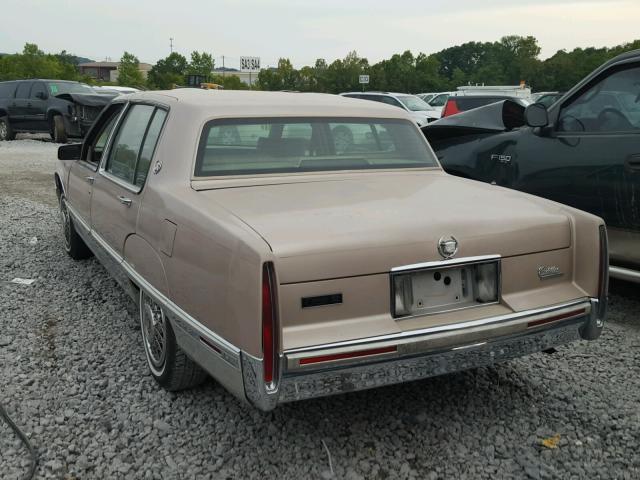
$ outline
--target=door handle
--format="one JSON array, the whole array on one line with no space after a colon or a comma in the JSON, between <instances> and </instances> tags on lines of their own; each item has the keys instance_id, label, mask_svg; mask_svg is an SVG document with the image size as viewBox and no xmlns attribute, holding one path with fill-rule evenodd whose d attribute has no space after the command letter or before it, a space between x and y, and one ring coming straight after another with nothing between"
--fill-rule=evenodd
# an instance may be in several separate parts
<instances>
[{"instance_id":1,"label":"door handle","mask_svg":"<svg viewBox=\"0 0 640 480\"><path fill-rule=\"evenodd\" d=\"M631 173L635 173L640 172L640 154L632 154L625 159L625 170Z\"/></svg>"},{"instance_id":2,"label":"door handle","mask_svg":"<svg viewBox=\"0 0 640 480\"><path fill-rule=\"evenodd\" d=\"M88 177L85 177L85 179L89 184L93 184L95 180L95 177L90 176L86 176Z\"/></svg>"},{"instance_id":3,"label":"door handle","mask_svg":"<svg viewBox=\"0 0 640 480\"><path fill-rule=\"evenodd\" d=\"M27 103L27 107L32 107L32 105L29 101L29 103Z\"/></svg>"},{"instance_id":4,"label":"door handle","mask_svg":"<svg viewBox=\"0 0 640 480\"><path fill-rule=\"evenodd\" d=\"M132 203L132 200L129 198L122 196L118 196L118 201L122 204L128 207L130 207Z\"/></svg>"}]
</instances>

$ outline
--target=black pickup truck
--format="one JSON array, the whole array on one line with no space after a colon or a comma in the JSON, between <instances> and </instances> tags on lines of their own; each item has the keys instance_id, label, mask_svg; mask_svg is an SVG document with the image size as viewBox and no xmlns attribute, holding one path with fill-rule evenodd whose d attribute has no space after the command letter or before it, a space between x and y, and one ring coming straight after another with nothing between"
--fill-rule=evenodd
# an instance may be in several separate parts
<instances>
[{"instance_id":1,"label":"black pickup truck","mask_svg":"<svg viewBox=\"0 0 640 480\"><path fill-rule=\"evenodd\" d=\"M20 132L41 133L49 133L55 142L65 144L70 137L82 138L90 128L95 118L117 93L112 94L98 93L88 85L77 82L57 80L32 79L0 82L0 141L15 139L15 134Z\"/></svg>"},{"instance_id":2,"label":"black pickup truck","mask_svg":"<svg viewBox=\"0 0 640 480\"><path fill-rule=\"evenodd\" d=\"M526 107L507 100L453 115L424 126L422 130L447 173L519 190L553 200L601 216L607 224L612 277L640 283L640 49L621 55L605 63L549 106L537 102Z\"/></svg>"}]
</instances>

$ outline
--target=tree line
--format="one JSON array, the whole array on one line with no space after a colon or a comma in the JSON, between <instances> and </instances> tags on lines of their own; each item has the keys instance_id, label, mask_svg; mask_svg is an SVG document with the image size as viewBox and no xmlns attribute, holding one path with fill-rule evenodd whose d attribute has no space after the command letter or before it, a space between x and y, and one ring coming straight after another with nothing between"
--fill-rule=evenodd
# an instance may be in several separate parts
<instances>
[{"instance_id":1,"label":"tree line","mask_svg":"<svg viewBox=\"0 0 640 480\"><path fill-rule=\"evenodd\" d=\"M323 58L317 59L313 65L295 69L288 58L280 58L276 67L260 70L255 87L264 90L288 90L333 93L360 90L359 75L368 74L371 82L365 89L414 93L447 91L466 84L517 85L523 80L536 91L562 91L568 89L605 61L623 52L640 48L640 39L610 48L577 48L571 51L560 50L545 60L540 59L540 48L536 37L511 35L494 42L469 42L448 48L432 54L419 53L415 55L409 50L373 64L353 51L329 63ZM118 84L149 89L169 89L176 85L184 85L186 75L200 75L229 89L248 89L232 72L224 76L211 74L215 64L211 53L193 51L189 58L175 52L155 63L145 79L139 69L139 60L133 53L125 52L120 60ZM4 55L0 57L0 81L25 78L52 78L83 81L95 85L95 80L81 75L78 68L79 58L65 51L55 54L46 54L34 44L27 43L20 54Z\"/></svg>"}]
</instances>

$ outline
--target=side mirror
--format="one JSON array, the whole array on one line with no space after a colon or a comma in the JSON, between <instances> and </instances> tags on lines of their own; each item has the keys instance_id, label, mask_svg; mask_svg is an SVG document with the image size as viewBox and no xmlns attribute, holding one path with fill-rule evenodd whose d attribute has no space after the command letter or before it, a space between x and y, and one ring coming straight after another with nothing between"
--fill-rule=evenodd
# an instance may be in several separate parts
<instances>
[{"instance_id":1,"label":"side mirror","mask_svg":"<svg viewBox=\"0 0 640 480\"><path fill-rule=\"evenodd\" d=\"M81 156L82 143L75 143L73 144L63 145L58 148L58 160L80 160Z\"/></svg>"},{"instance_id":2,"label":"side mirror","mask_svg":"<svg viewBox=\"0 0 640 480\"><path fill-rule=\"evenodd\" d=\"M548 126L549 122L548 113L545 105L540 103L535 103L526 107L524 114L526 124L531 127L538 127L540 128Z\"/></svg>"}]
</instances>

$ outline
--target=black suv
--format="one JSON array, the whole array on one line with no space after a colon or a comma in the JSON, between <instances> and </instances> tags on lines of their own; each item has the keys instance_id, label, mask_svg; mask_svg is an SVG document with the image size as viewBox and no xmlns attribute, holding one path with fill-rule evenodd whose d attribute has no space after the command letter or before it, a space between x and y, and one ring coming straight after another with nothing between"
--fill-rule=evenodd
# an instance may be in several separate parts
<instances>
[{"instance_id":1,"label":"black suv","mask_svg":"<svg viewBox=\"0 0 640 480\"><path fill-rule=\"evenodd\" d=\"M17 132L48 132L57 143L66 143L68 137L84 137L95 119L104 107L116 94L99 94L88 85L70 81L32 79L0 82L0 141L14 139Z\"/></svg>"}]
</instances>

